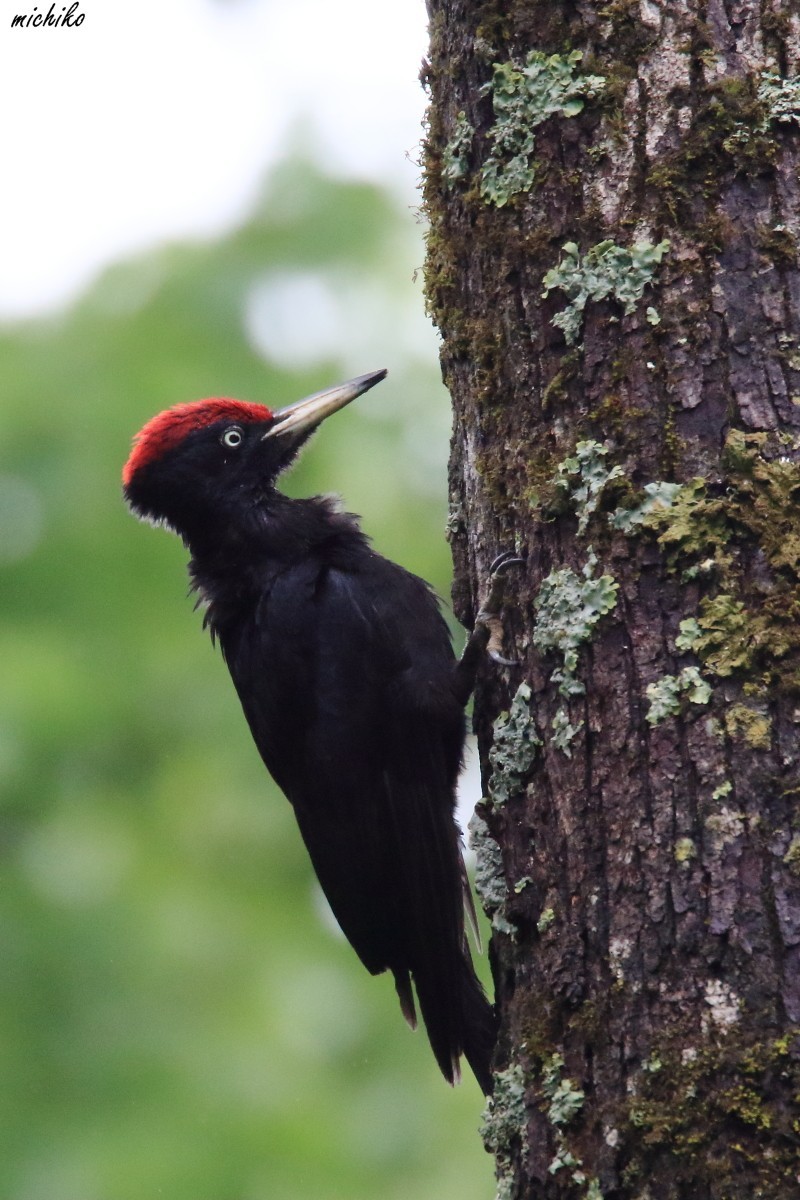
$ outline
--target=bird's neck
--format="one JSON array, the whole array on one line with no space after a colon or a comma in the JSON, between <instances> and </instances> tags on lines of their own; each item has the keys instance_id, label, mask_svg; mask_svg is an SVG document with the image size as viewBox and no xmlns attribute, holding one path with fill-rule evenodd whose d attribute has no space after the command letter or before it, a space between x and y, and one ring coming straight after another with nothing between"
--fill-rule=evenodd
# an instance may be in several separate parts
<instances>
[{"instance_id":1,"label":"bird's neck","mask_svg":"<svg viewBox=\"0 0 800 1200\"><path fill-rule=\"evenodd\" d=\"M354 555L367 551L367 541L355 517L342 511L337 498L324 496L295 500L275 491L260 503L252 506L215 526L196 533L186 540L191 556L189 571L194 589L209 606L208 622L213 626L219 623L223 613L257 603L274 578L293 564L316 556L322 566L342 566Z\"/></svg>"}]
</instances>

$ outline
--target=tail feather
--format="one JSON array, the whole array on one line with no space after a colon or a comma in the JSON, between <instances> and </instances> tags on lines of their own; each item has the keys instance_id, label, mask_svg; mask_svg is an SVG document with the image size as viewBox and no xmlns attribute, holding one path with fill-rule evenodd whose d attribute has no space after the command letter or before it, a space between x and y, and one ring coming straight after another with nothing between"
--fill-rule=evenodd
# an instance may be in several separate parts
<instances>
[{"instance_id":1,"label":"tail feather","mask_svg":"<svg viewBox=\"0 0 800 1200\"><path fill-rule=\"evenodd\" d=\"M460 1080L460 1056L465 1056L484 1094L489 1096L494 1088L491 1067L497 1036L497 1021L494 1008L488 1000L466 950L462 958L457 988L453 994L444 994L435 986L431 988L426 987L426 980L415 973L415 984L421 1012L432 1049L442 1073L449 1083L454 1084Z\"/></svg>"},{"instance_id":2,"label":"tail feather","mask_svg":"<svg viewBox=\"0 0 800 1200\"><path fill-rule=\"evenodd\" d=\"M412 1030L417 1029L417 1019L413 991L408 971L395 969L394 972L395 986L404 1018Z\"/></svg>"},{"instance_id":3,"label":"tail feather","mask_svg":"<svg viewBox=\"0 0 800 1200\"><path fill-rule=\"evenodd\" d=\"M498 1023L494 1006L488 1000L470 962L465 959L461 999L463 1018L463 1048L465 1056L484 1094L492 1094L494 1081L491 1067L497 1039Z\"/></svg>"}]
</instances>

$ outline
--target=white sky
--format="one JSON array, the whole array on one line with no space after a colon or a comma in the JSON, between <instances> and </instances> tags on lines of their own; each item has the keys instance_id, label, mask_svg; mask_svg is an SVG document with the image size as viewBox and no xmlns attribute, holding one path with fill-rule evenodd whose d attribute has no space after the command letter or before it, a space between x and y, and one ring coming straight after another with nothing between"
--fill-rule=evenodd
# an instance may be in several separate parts
<instances>
[{"instance_id":1,"label":"white sky","mask_svg":"<svg viewBox=\"0 0 800 1200\"><path fill-rule=\"evenodd\" d=\"M0 192L0 319L23 316L66 303L109 262L168 239L216 235L246 217L267 167L284 153L301 119L308 119L322 166L336 174L365 176L395 185L411 205L418 169L407 160L420 143L424 96L416 75L427 45L424 0L387 4L363 0L80 0L76 13L86 14L80 28L11 28L11 15L34 12L33 0L5 0L0 25L0 155L5 183ZM50 0L35 0L39 12L47 12ZM72 1L55 0L56 15Z\"/></svg>"}]
</instances>

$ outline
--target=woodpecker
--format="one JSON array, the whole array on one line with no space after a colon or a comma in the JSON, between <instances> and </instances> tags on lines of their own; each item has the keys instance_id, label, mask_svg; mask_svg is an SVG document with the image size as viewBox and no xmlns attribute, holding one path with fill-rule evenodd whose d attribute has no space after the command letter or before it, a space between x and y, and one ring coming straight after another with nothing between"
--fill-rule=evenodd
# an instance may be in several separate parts
<instances>
[{"instance_id":1,"label":"woodpecker","mask_svg":"<svg viewBox=\"0 0 800 1200\"><path fill-rule=\"evenodd\" d=\"M287 498L275 483L319 423L385 378L383 369L359 377L274 412L260 404L219 397L178 405L156 415L138 432L123 472L123 494L134 515L178 533L188 550L190 580L205 607L204 625L221 649L253 737L266 768L290 802L321 887L340 926L368 972L392 971L403 1015L414 1029L418 1003L435 1059L448 1082L457 1082L463 1053L485 1094L491 1092L496 1016L475 973L465 934L464 906L474 917L454 811L465 733L464 706L472 689L476 664L486 649L500 661L495 596L483 612L459 664L436 598L426 582L374 551L356 520L329 497Z\"/></svg>"}]
</instances>

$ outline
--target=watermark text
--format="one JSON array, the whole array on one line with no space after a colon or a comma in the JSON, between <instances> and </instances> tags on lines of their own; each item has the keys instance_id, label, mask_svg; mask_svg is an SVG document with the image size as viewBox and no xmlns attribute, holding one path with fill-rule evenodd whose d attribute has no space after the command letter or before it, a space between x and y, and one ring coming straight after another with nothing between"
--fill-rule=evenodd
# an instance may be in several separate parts
<instances>
[{"instance_id":1,"label":"watermark text","mask_svg":"<svg viewBox=\"0 0 800 1200\"><path fill-rule=\"evenodd\" d=\"M55 3L51 4L47 12L40 11L36 5L31 12L14 15L11 21L11 26L24 28L31 27L79 27L85 19L85 14L79 11L79 0L75 0L68 6L62 5L59 12Z\"/></svg>"}]
</instances>

